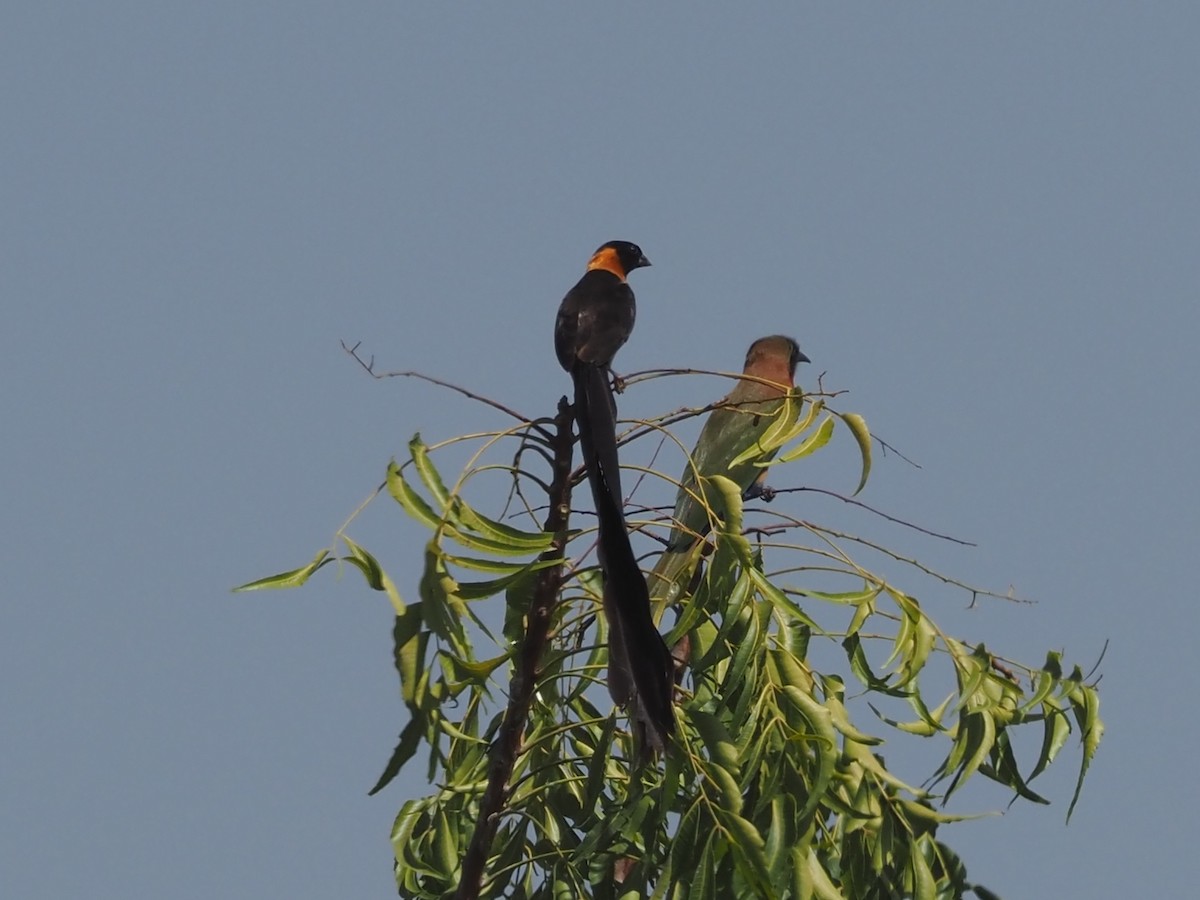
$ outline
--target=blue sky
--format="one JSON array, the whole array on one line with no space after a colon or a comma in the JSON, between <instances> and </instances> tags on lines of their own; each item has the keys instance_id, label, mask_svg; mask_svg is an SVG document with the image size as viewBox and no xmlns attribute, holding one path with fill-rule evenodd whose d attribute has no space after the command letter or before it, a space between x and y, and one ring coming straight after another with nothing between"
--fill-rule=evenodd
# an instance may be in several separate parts
<instances>
[{"instance_id":1,"label":"blue sky","mask_svg":"<svg viewBox=\"0 0 1200 900\"><path fill-rule=\"evenodd\" d=\"M22 5L0 27L2 353L0 684L0 873L10 896L332 897L392 894L388 831L398 805L423 787L415 770L377 798L366 797L404 721L390 660L390 606L351 577L321 577L301 592L232 596L228 587L308 560L372 488L415 430L432 439L497 423L473 404L409 381L371 382L337 345L361 339L383 368L419 370L474 386L519 408L548 414L567 384L550 347L554 310L594 247L611 237L638 241L655 265L634 275L640 319L619 368L736 368L753 337L794 333L829 387L923 468L879 460L866 501L980 543L967 551L879 527L878 535L968 579L1039 601L964 609L964 596L924 587L924 605L963 635L1033 663L1051 646L1089 664L1108 640L1101 700L1108 731L1071 826L1063 826L1074 759L1042 784L1055 802L947 830L974 878L1011 897L1188 895L1196 824L1178 811L1197 734L1192 639L1200 618L1188 588L1200 525L1195 472L1200 205L1199 14L1190 4L835 5L534 7L120 2ZM412 597L422 534L381 503L355 529ZM621 400L630 416L710 399L675 379ZM853 447L842 444L811 475L852 487ZM1003 799L966 791L966 808L995 809Z\"/></svg>"}]
</instances>

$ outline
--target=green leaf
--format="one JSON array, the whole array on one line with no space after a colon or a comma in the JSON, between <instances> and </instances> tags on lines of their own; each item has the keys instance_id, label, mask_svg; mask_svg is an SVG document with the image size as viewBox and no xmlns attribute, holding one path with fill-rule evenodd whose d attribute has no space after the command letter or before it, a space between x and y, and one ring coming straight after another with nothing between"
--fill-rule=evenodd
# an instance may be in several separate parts
<instances>
[{"instance_id":1,"label":"green leaf","mask_svg":"<svg viewBox=\"0 0 1200 900\"><path fill-rule=\"evenodd\" d=\"M768 657L774 665L775 671L778 676L777 686L791 685L803 691L811 693L813 685L813 678L803 667L800 661L791 653L781 647L771 649Z\"/></svg>"},{"instance_id":2,"label":"green leaf","mask_svg":"<svg viewBox=\"0 0 1200 900\"><path fill-rule=\"evenodd\" d=\"M404 613L406 606L394 583L373 556L363 548L342 534L342 539L351 555L345 559L357 567L363 574L369 586L374 590L386 592L398 616Z\"/></svg>"},{"instance_id":3,"label":"green leaf","mask_svg":"<svg viewBox=\"0 0 1200 900\"><path fill-rule=\"evenodd\" d=\"M741 487L735 482L722 475L702 476L701 481L706 497L715 499L722 521L720 532L723 537L734 540L735 544L748 556L750 551L749 543L742 535L743 504Z\"/></svg>"},{"instance_id":4,"label":"green leaf","mask_svg":"<svg viewBox=\"0 0 1200 900\"><path fill-rule=\"evenodd\" d=\"M422 481L440 506L444 509L450 503L450 495L442 480L440 475L428 456L428 449L417 432L410 441L408 446L414 466Z\"/></svg>"},{"instance_id":5,"label":"green leaf","mask_svg":"<svg viewBox=\"0 0 1200 900\"><path fill-rule=\"evenodd\" d=\"M499 556L528 556L531 552L524 546L515 546L509 542L479 535L448 524L445 529L446 535L461 545L469 549L493 554Z\"/></svg>"},{"instance_id":6,"label":"green leaf","mask_svg":"<svg viewBox=\"0 0 1200 900\"><path fill-rule=\"evenodd\" d=\"M721 827L728 831L730 849L744 876L755 889L755 896L768 899L778 896L771 887L769 870L764 850L764 841L762 836L752 823L734 812L724 809L717 809L717 818Z\"/></svg>"},{"instance_id":7,"label":"green leaf","mask_svg":"<svg viewBox=\"0 0 1200 900\"><path fill-rule=\"evenodd\" d=\"M757 568L748 568L747 572L759 594L793 623L798 622L811 629L825 635L823 629L777 587Z\"/></svg>"},{"instance_id":8,"label":"green leaf","mask_svg":"<svg viewBox=\"0 0 1200 900\"><path fill-rule=\"evenodd\" d=\"M395 617L393 625L393 643L394 663L400 678L402 697L407 705L411 707L420 705L419 699L416 693L416 686L425 669L425 658L428 642L428 632L423 631L423 608L421 604L414 604L407 607Z\"/></svg>"},{"instance_id":9,"label":"green leaf","mask_svg":"<svg viewBox=\"0 0 1200 900\"><path fill-rule=\"evenodd\" d=\"M807 883L811 890L811 895L819 900L846 900L845 896L836 887L822 863L818 854L809 852L802 864L807 870Z\"/></svg>"},{"instance_id":10,"label":"green leaf","mask_svg":"<svg viewBox=\"0 0 1200 900\"><path fill-rule=\"evenodd\" d=\"M828 444L833 434L834 422L832 417L827 417L822 422L818 429L794 449L783 454L779 458L780 463L790 462L809 455Z\"/></svg>"},{"instance_id":11,"label":"green leaf","mask_svg":"<svg viewBox=\"0 0 1200 900\"><path fill-rule=\"evenodd\" d=\"M959 727L960 737L965 736L965 758L946 792L947 798L966 782L975 772L992 749L996 736L995 721L988 711L970 711L963 714Z\"/></svg>"},{"instance_id":12,"label":"green leaf","mask_svg":"<svg viewBox=\"0 0 1200 900\"><path fill-rule=\"evenodd\" d=\"M710 821L702 801L698 799L692 803L680 820L670 851L670 861L672 870L685 878L696 869L698 857L703 850L698 844L699 836L703 835L706 842L711 833ZM705 827L700 829L703 820Z\"/></svg>"},{"instance_id":13,"label":"green leaf","mask_svg":"<svg viewBox=\"0 0 1200 900\"><path fill-rule=\"evenodd\" d=\"M485 538L499 543L525 554L541 553L550 547L554 539L554 535L546 532L531 532L522 530L485 516L466 504L462 499L458 497L457 520L463 528L472 529Z\"/></svg>"},{"instance_id":14,"label":"green leaf","mask_svg":"<svg viewBox=\"0 0 1200 900\"><path fill-rule=\"evenodd\" d=\"M798 418L799 410L803 405L803 399L795 389L788 397L785 405L781 407L775 419L759 441L738 456L730 463L729 468L750 462L761 466L767 464L765 457L771 456L781 447L809 429L825 405L822 399L808 403L808 410L803 419ZM787 461L782 459L777 462Z\"/></svg>"},{"instance_id":15,"label":"green leaf","mask_svg":"<svg viewBox=\"0 0 1200 900\"><path fill-rule=\"evenodd\" d=\"M1080 796L1084 778L1097 749L1103 734L1104 726L1099 717L1099 692L1093 687L1079 684L1070 694L1070 699L1077 723L1081 731L1083 746L1080 769L1076 785L1067 814L1068 823Z\"/></svg>"},{"instance_id":16,"label":"green leaf","mask_svg":"<svg viewBox=\"0 0 1200 900\"><path fill-rule=\"evenodd\" d=\"M1055 698L1047 696L1042 703L1043 725L1043 740L1038 759L1028 779L1033 780L1053 761L1071 733L1071 725L1066 713Z\"/></svg>"},{"instance_id":17,"label":"green leaf","mask_svg":"<svg viewBox=\"0 0 1200 900\"><path fill-rule=\"evenodd\" d=\"M847 739L866 745L878 745L884 743L883 739L864 733L853 726L849 719L849 715L841 699L843 695L843 686L840 678L832 675L822 677L822 683L826 696L825 706L830 712L832 723L835 729Z\"/></svg>"},{"instance_id":18,"label":"green leaf","mask_svg":"<svg viewBox=\"0 0 1200 900\"><path fill-rule=\"evenodd\" d=\"M709 754L709 758L717 765L736 775L739 769L738 754L733 740L725 726L717 717L695 709L686 709L686 714L689 720L697 730L701 740Z\"/></svg>"},{"instance_id":19,"label":"green leaf","mask_svg":"<svg viewBox=\"0 0 1200 900\"><path fill-rule=\"evenodd\" d=\"M415 753L418 748L421 738L425 731L425 722L423 717L413 716L401 732L397 743L383 771L375 784L368 793L368 797L376 794L389 784L399 773L404 765Z\"/></svg>"},{"instance_id":20,"label":"green leaf","mask_svg":"<svg viewBox=\"0 0 1200 900\"><path fill-rule=\"evenodd\" d=\"M914 691L907 698L909 702L917 712L920 718L912 722L900 722L885 716L872 705L868 704L877 717L889 725L903 732L920 736L927 737L945 729L941 723L946 710L954 696L950 694L932 713L927 709L919 694Z\"/></svg>"},{"instance_id":21,"label":"green leaf","mask_svg":"<svg viewBox=\"0 0 1200 900\"><path fill-rule=\"evenodd\" d=\"M247 592L255 590L289 588L303 585L313 573L323 566L333 561L330 557L330 551L326 549L319 552L310 563L297 569L260 579L234 588L233 592Z\"/></svg>"},{"instance_id":22,"label":"green leaf","mask_svg":"<svg viewBox=\"0 0 1200 900\"><path fill-rule=\"evenodd\" d=\"M812 749L816 757L817 769L812 773L806 802L797 817L798 822L805 823L823 799L823 795L833 775L838 757L837 743L830 711L816 701L813 697L789 684L782 689L782 693L790 702L807 724L813 735Z\"/></svg>"},{"instance_id":23,"label":"green leaf","mask_svg":"<svg viewBox=\"0 0 1200 900\"><path fill-rule=\"evenodd\" d=\"M466 612L465 604L457 594L458 587L456 582L448 573L439 547L432 541L426 546L425 565L419 585L419 590L424 606L424 618L435 634L450 642L455 651L465 656L469 647L461 621Z\"/></svg>"},{"instance_id":24,"label":"green leaf","mask_svg":"<svg viewBox=\"0 0 1200 900\"><path fill-rule=\"evenodd\" d=\"M487 660L479 661L461 659L448 652L442 655L448 676L456 681L483 684L497 668L510 659L510 654L502 654Z\"/></svg>"},{"instance_id":25,"label":"green leaf","mask_svg":"<svg viewBox=\"0 0 1200 900\"><path fill-rule=\"evenodd\" d=\"M860 682L870 690L881 693L904 696L904 692L894 690L885 680L881 679L872 671L863 649L860 636L856 633L851 633L841 643L847 655L851 671Z\"/></svg>"},{"instance_id":26,"label":"green leaf","mask_svg":"<svg viewBox=\"0 0 1200 900\"><path fill-rule=\"evenodd\" d=\"M392 460L388 465L386 482L389 493L405 510L413 518L431 530L437 530L441 525L441 517L437 515L425 500L417 494L403 477L401 468Z\"/></svg>"},{"instance_id":27,"label":"green leaf","mask_svg":"<svg viewBox=\"0 0 1200 900\"><path fill-rule=\"evenodd\" d=\"M718 792L717 800L720 808L735 814L740 813L742 806L742 794L734 773L730 771L715 761L700 759L699 766L708 780ZM718 807L713 807L713 813L717 812Z\"/></svg>"},{"instance_id":28,"label":"green leaf","mask_svg":"<svg viewBox=\"0 0 1200 900\"><path fill-rule=\"evenodd\" d=\"M909 840L909 858L913 881L913 894L914 900L935 900L937 892L937 885L927 859L922 851L922 844L927 843L927 838Z\"/></svg>"},{"instance_id":29,"label":"green leaf","mask_svg":"<svg viewBox=\"0 0 1200 900\"><path fill-rule=\"evenodd\" d=\"M845 414L839 413L840 418L846 424L858 445L862 460L862 467L860 481L852 495L857 495L863 488L867 482L872 467L871 438L870 433L864 418L860 415L849 413Z\"/></svg>"},{"instance_id":30,"label":"green leaf","mask_svg":"<svg viewBox=\"0 0 1200 900\"><path fill-rule=\"evenodd\" d=\"M775 409L764 412L758 412L762 404L756 404L754 410L743 410L752 422L762 415L771 416L769 423L758 438L754 440L741 452L732 458L723 469L730 472L748 463L759 465L763 464L782 446L803 430L797 427L797 420L802 400L797 393L791 392L782 401L774 403ZM755 429L747 424L743 430L752 434Z\"/></svg>"},{"instance_id":31,"label":"green leaf","mask_svg":"<svg viewBox=\"0 0 1200 900\"><path fill-rule=\"evenodd\" d=\"M1019 796L1034 803L1046 805L1050 802L1032 791L1021 776L1015 756L1012 749L1007 729L1000 729L991 753L991 764L982 765L979 770L982 774L1012 789Z\"/></svg>"}]
</instances>

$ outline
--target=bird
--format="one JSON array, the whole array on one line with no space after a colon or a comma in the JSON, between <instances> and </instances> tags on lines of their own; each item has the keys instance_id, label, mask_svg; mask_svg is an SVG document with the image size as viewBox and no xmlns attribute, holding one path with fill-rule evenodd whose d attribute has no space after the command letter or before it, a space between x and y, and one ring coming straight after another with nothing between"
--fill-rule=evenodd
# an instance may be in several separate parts
<instances>
[{"instance_id":1,"label":"bird","mask_svg":"<svg viewBox=\"0 0 1200 900\"><path fill-rule=\"evenodd\" d=\"M773 458L778 448L766 449L755 457L730 465L763 439L793 387L798 363L810 361L793 338L783 335L770 335L755 340L747 350L741 378L707 418L680 479L667 546L649 577L655 607L661 608L677 599L693 558L692 551L712 526L700 479L719 474L735 482L746 500L769 492L764 486L766 471L760 464ZM795 421L800 404L794 404L784 412Z\"/></svg>"},{"instance_id":2,"label":"bird","mask_svg":"<svg viewBox=\"0 0 1200 900\"><path fill-rule=\"evenodd\" d=\"M626 241L609 241L595 250L580 281L563 297L556 318L554 340L558 362L573 378L574 408L582 454L598 521L598 557L604 580L602 604L609 626L609 663L607 683L613 701L629 711L638 747L663 752L674 729L674 661L652 618L648 586L631 546L624 516L616 436L616 403L609 385L612 359L630 337L636 317L636 300L626 278L631 271L651 264L637 245Z\"/></svg>"}]
</instances>

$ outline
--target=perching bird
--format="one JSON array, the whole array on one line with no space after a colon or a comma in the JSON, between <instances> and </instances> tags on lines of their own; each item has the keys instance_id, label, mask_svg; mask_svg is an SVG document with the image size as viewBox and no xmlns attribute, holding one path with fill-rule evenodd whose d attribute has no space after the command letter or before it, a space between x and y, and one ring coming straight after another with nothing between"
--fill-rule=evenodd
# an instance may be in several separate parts
<instances>
[{"instance_id":1,"label":"perching bird","mask_svg":"<svg viewBox=\"0 0 1200 900\"><path fill-rule=\"evenodd\" d=\"M615 702L628 708L641 745L662 751L674 728L672 701L674 685L672 657L653 621L646 582L631 546L624 517L615 428L616 407L609 385L609 370L614 355L630 336L635 320L635 298L625 278L634 269L650 265L640 248L630 242L612 241L601 246L592 257L583 277L565 296L559 308L555 328L555 350L561 366L571 374L582 453L598 520L598 557L604 577L603 601L610 632L608 687Z\"/></svg>"},{"instance_id":2,"label":"perching bird","mask_svg":"<svg viewBox=\"0 0 1200 900\"><path fill-rule=\"evenodd\" d=\"M799 362L810 362L793 338L772 334L754 341L746 353L742 377L706 420L682 477L673 516L674 522L667 546L650 577L651 590L656 602L672 602L680 589L676 586L688 568L692 549L711 526L699 477L722 475L736 482L746 500L759 495L766 469L754 464L769 461L778 449L768 450L731 468L730 464L763 439L779 412L783 399L794 386L795 371ZM797 402L789 411L793 419L800 409Z\"/></svg>"}]
</instances>

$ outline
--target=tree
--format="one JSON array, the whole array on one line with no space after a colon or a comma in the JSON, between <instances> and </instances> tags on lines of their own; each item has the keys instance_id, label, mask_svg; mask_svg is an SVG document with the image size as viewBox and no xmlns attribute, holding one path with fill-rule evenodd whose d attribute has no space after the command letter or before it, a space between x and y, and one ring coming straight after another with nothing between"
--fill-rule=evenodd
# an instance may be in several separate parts
<instances>
[{"instance_id":1,"label":"tree","mask_svg":"<svg viewBox=\"0 0 1200 900\"><path fill-rule=\"evenodd\" d=\"M582 471L572 469L571 415L564 397L553 419L530 420L493 401L444 383L517 419L514 427L427 444L414 435L405 462L388 466L385 488L402 510L430 531L416 601L407 602L375 557L345 534L301 569L246 584L244 590L298 586L336 558L353 565L395 605L395 660L408 719L374 794L424 750L432 793L403 803L392 832L399 892L403 897L701 897L858 898L995 896L967 879L965 864L941 838L941 827L966 817L947 813L941 805L976 774L1000 783L1018 800L1047 803L1028 785L1056 759L1075 728L1080 736L1080 771L1068 818L1103 732L1096 685L1052 650L1040 667L1023 665L942 631L912 592L857 561L853 551L902 563L922 578L985 595L877 543L771 508L766 524L749 527L739 486L719 475L700 480L712 530L673 571L672 611L661 624L682 665L678 730L671 749L659 759L639 760L622 714L602 690L607 651L592 531L570 505ZM832 410L829 395L794 393L776 406L761 449L778 453L771 479L791 478L801 461L828 444L838 424L847 427L862 455L861 489L870 471L872 440L861 417ZM921 738L942 757L925 785L907 784L885 765L880 734ZM622 445L677 444L670 427L712 406L632 423ZM645 546L671 529L670 519L643 507L629 519ZM477 447L465 470L448 482L434 462L440 451L465 444ZM473 498L498 496L482 483L500 478L507 491L504 507L485 515ZM648 467L640 472L648 490L680 488L679 480ZM1019 759L1016 735L1023 730L1038 733L1041 748L1031 760ZM630 376L627 386L680 371Z\"/></svg>"}]
</instances>

